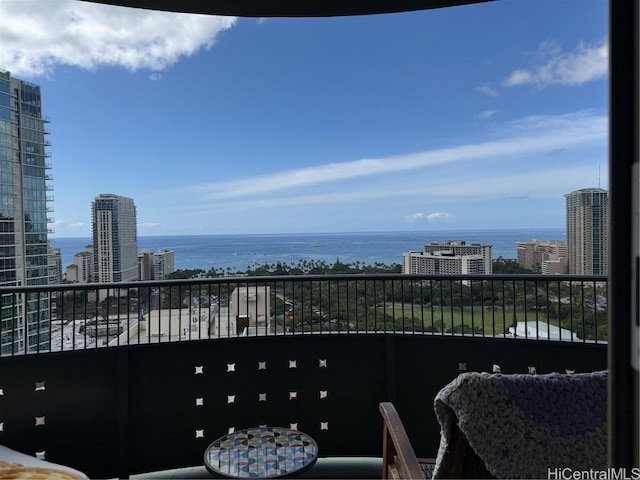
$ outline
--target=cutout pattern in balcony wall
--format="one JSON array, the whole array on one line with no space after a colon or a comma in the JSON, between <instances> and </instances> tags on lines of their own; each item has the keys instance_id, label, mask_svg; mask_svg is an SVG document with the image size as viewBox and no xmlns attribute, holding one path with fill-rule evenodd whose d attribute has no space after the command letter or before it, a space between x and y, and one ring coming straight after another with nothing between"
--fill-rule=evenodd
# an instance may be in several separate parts
<instances>
[{"instance_id":1,"label":"cutout pattern in balcony wall","mask_svg":"<svg viewBox=\"0 0 640 480\"><path fill-rule=\"evenodd\" d=\"M36 415L32 417L33 421L32 426L37 427L41 427L46 426L46 415ZM38 397L43 394L38 392L42 392L46 392L45 381L36 381L34 387L34 392L37 392ZM41 459L45 459L46 451L43 450L39 451L34 451L33 455ZM3 418L0 418L0 432L5 432L5 422ZM0 386L0 397L5 397L5 388ZM0 402L0 413L1 415L4 411ZM41 410L45 407L42 406L37 407ZM2 442L2 437L0 437L0 442ZM41 405L39 402L36 404Z\"/></svg>"},{"instance_id":2,"label":"cutout pattern in balcony wall","mask_svg":"<svg viewBox=\"0 0 640 480\"><path fill-rule=\"evenodd\" d=\"M230 359L221 365L202 363L193 367L201 385L200 392L213 392L213 398L205 395L195 397L194 408L204 408L200 423L194 424L193 429L196 438L212 441L227 433L231 433L239 429L261 426L288 426L292 429L303 431L308 434L328 431L330 427L329 408L322 408L323 403L328 406L330 392L320 379L327 374L318 373L329 368L328 358L319 358L312 363L290 358L280 362L257 359ZM214 415L218 418L221 414L234 423L227 426L226 431L218 431L207 426L208 420ZM308 422L309 412L313 412L316 418L315 422ZM247 378L256 378L255 385L247 385ZM273 408L273 404L283 406L283 399L288 400L284 408ZM305 421L301 422L299 416L304 411ZM212 380L217 387L211 391ZM226 405L226 409L221 410L221 405ZM242 424L235 423L242 420Z\"/></svg>"},{"instance_id":3,"label":"cutout pattern in balcony wall","mask_svg":"<svg viewBox=\"0 0 640 480\"><path fill-rule=\"evenodd\" d=\"M76 468L87 473L93 478L113 478L117 476L117 442L118 422L117 412L118 378L125 375L119 372L115 352L97 348L95 352L70 352L66 354L50 354L26 355L2 360L0 367L0 444L25 454Z\"/></svg>"},{"instance_id":4,"label":"cutout pattern in balcony wall","mask_svg":"<svg viewBox=\"0 0 640 480\"><path fill-rule=\"evenodd\" d=\"M498 374L502 374L502 368L500 364L492 364L491 369L491 373ZM466 362L458 362L458 373L462 373L468 371ZM532 375L537 375L537 366L527 366L527 372ZM567 369L563 369L566 374L573 374L577 371L574 369ZM522 373L517 371L511 373ZM481 370L475 370L478 371L483 371Z\"/></svg>"}]
</instances>

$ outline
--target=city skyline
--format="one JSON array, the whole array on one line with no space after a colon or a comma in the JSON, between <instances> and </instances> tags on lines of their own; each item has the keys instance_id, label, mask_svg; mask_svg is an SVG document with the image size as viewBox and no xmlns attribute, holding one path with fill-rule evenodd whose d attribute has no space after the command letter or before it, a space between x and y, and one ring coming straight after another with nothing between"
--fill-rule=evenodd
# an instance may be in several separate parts
<instances>
[{"instance_id":1,"label":"city skyline","mask_svg":"<svg viewBox=\"0 0 640 480\"><path fill-rule=\"evenodd\" d=\"M43 87L43 115L51 116L55 230L53 237L90 237L89 203L99 191L116 191L137 200L140 235L357 231L443 230L490 228L551 228L565 226L564 194L580 189L607 185L607 5L605 1L559 2L551 19L542 1L500 2L413 13L330 19L235 19L149 12L63 0L23 2L10 0L0 3L1 18L10 19L0 33L3 49L0 66ZM37 39L28 33L37 28L41 34ZM164 39L148 33L165 31Z\"/></svg>"}]
</instances>

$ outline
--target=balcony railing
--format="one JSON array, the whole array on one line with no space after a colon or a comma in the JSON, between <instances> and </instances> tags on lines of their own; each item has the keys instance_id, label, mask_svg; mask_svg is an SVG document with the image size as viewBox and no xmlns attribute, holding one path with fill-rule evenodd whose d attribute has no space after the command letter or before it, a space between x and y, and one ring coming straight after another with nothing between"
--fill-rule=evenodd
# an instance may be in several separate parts
<instances>
[{"instance_id":1,"label":"balcony railing","mask_svg":"<svg viewBox=\"0 0 640 480\"><path fill-rule=\"evenodd\" d=\"M493 371L498 365L503 373L587 371L606 369L606 279L602 277L493 275L489 276L320 275L312 276L224 278L112 284L78 284L41 287L10 287L2 289L4 357L0 357L0 443L26 453L41 452L47 459L79 468L93 477L112 477L201 464L205 446L228 431L262 424L296 426L317 440L321 456L380 456L382 427L376 404L381 401L394 401L418 456L435 456L440 432L432 407L435 394L462 370ZM41 322L25 332L25 322L10 319L7 312L24 311L29 305L38 307ZM19 349L18 339L40 339L35 348ZM56 321L45 320L55 311Z\"/></svg>"},{"instance_id":2,"label":"balcony railing","mask_svg":"<svg viewBox=\"0 0 640 480\"><path fill-rule=\"evenodd\" d=\"M220 278L105 284L80 284L2 289L5 304L19 305L21 296L28 293L56 307L57 319L49 330L50 351L62 351L86 348L260 335L276 335L398 332L437 336L454 335L580 342L584 343L607 341L607 277L582 276L502 275L481 276L351 275L312 275L305 276ZM3 354L12 354L6 347L15 332L4 325L0 330L5 340Z\"/></svg>"}]
</instances>

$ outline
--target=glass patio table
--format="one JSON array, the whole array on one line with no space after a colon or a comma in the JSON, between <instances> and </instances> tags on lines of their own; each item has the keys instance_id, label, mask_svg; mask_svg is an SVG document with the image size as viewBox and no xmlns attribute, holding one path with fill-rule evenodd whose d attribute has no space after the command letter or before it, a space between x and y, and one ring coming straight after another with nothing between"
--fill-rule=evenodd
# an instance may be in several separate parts
<instances>
[{"instance_id":1,"label":"glass patio table","mask_svg":"<svg viewBox=\"0 0 640 480\"><path fill-rule=\"evenodd\" d=\"M301 473L315 464L318 456L318 446L314 439L302 432L280 427L256 427L237 431L223 436L211 443L205 451L204 456L205 466L209 472L217 476L232 478L271 478L286 477Z\"/></svg>"}]
</instances>

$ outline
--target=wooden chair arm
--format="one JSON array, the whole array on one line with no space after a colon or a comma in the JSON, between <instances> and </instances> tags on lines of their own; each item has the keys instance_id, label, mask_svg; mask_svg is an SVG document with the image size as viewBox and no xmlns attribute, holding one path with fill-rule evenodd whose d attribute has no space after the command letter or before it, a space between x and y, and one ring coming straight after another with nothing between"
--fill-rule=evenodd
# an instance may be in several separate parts
<instances>
[{"instance_id":1,"label":"wooden chair arm","mask_svg":"<svg viewBox=\"0 0 640 480\"><path fill-rule=\"evenodd\" d=\"M379 409L383 419L383 468L382 479L395 478L409 479L420 478L424 478L424 474L407 435L401 420L393 404L389 402L380 402Z\"/></svg>"}]
</instances>

